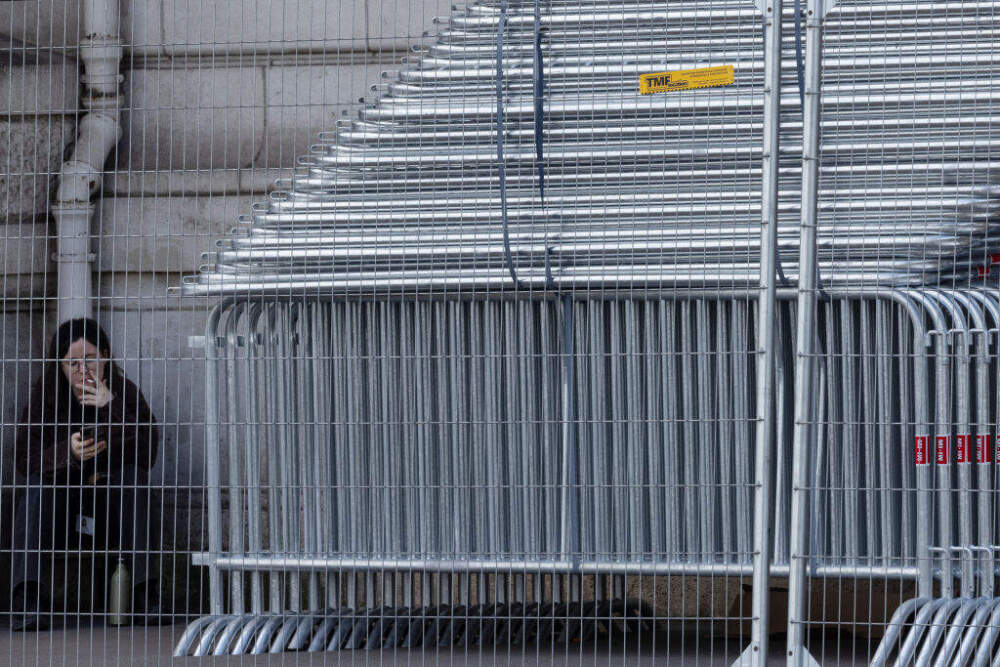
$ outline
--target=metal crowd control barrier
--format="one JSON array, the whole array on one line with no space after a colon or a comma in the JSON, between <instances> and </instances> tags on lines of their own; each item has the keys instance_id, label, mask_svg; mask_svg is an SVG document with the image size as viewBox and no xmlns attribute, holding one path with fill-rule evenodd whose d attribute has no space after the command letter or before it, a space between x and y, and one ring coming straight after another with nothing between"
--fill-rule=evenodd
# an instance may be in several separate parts
<instances>
[{"instance_id":1,"label":"metal crowd control barrier","mask_svg":"<svg viewBox=\"0 0 1000 667\"><path fill-rule=\"evenodd\" d=\"M211 552L198 560L213 570L213 616L193 623L178 646L178 654L236 653L293 648L340 648L376 640L350 640L342 625L396 604L408 610L516 601L552 602L539 593L540 580L568 581L569 589L553 598L571 603L611 604L622 595L626 576L681 574L747 576L753 572L754 399L751 383L757 358L755 308L753 299L707 297L683 299L602 298L570 300L233 301L214 311L206 342L219 357L210 363L209 414L210 479L218 475L227 499L228 530L222 525L221 498L216 498ZM584 598L580 587L585 575L601 582ZM230 600L222 604L222 571L229 571Z\"/></svg>"},{"instance_id":2,"label":"metal crowd control barrier","mask_svg":"<svg viewBox=\"0 0 1000 667\"><path fill-rule=\"evenodd\" d=\"M992 602L995 566L987 554L995 541L995 498L992 443L996 437L997 397L995 351L990 349L990 332L996 332L997 293L990 275L990 253L971 253L970 270L979 261L978 274L941 274L935 282L949 282L964 289L924 288L905 294L930 339L927 344L914 343L913 355L932 355L924 375L899 388L908 393L898 397L886 389L885 372L899 362L885 343L885 326L850 328L831 337L819 269L824 242L818 235L818 224L840 177L841 166L865 161L867 149L845 150L841 140L851 127L831 125L826 69L837 60L823 43L833 25L839 30L866 29L869 21L854 14L858 6L811 0L806 5L806 55L803 74L805 134L804 138L796 351L795 428L792 451L793 464L787 662L798 667L829 656L823 639L809 630L844 626L841 610L817 612L809 580L818 565L847 548L850 553L859 547L841 539L837 503L864 504L869 520L877 512L889 532L869 531L868 540L892 539L894 525L905 534L909 526L904 512L894 523L895 495L916 497L917 598L899 605L874 656L873 664L997 664L996 633L983 628L990 616L979 607ZM927 172L945 178L951 165L978 194L968 203L993 221L997 212L990 130L968 133L942 126L923 139L906 136L919 113L888 133L921 157ZM817 382L830 384L831 370L855 355L872 358L877 372L852 380L861 382L862 418L853 423L825 408L813 390ZM965 87L992 90L977 83L985 70L969 63L958 63L944 71L918 68L897 73L915 89L924 91L923 103L931 107L944 104L949 91ZM908 50L939 40L943 49L961 51L972 45L964 39L977 22L976 11L964 3L930 3L926 10L948 12L935 33L917 37L902 47ZM902 450L881 441L863 457L830 437L856 431L877 434L889 428L913 432L913 443L900 440ZM911 459L901 477L885 476L886 455ZM878 230L880 217L892 207L874 197L863 208ZM848 463L841 475L824 473L824 457L839 455ZM986 123L996 114L996 104L986 101L973 112ZM852 112L887 118L886 110L862 102ZM989 227L968 233L968 248L989 238ZM881 476L881 494L861 493L867 479ZM837 71L839 75L866 74L867 66L857 62ZM908 214L911 228L922 228L926 218L915 211ZM877 604L896 605L869 595L869 614ZM991 41L994 34L974 32ZM956 599L955 578L962 582Z\"/></svg>"},{"instance_id":3,"label":"metal crowd control barrier","mask_svg":"<svg viewBox=\"0 0 1000 667\"><path fill-rule=\"evenodd\" d=\"M860 310L842 309L840 323L831 314L838 308L831 300L819 304L816 403L810 421L815 429L808 459L809 478L804 487L810 508L805 528L809 547L799 555L808 576L822 576L823 566L835 562L851 562L889 580L917 575L917 598L902 604L893 615L872 664L989 664L1000 649L987 609L994 609L997 529L995 472L998 407L996 342L1000 311L1000 291L985 289L896 291L891 297L901 308L892 315L881 301ZM825 627L841 625L841 618L810 619L808 588L803 589L802 615L789 617L792 625ZM804 661L809 646L803 631L801 644L788 649ZM823 397L844 391L845 403L841 406ZM815 658L823 658L822 639L816 638ZM910 324L901 329L899 318L905 312ZM855 411L840 412L851 402Z\"/></svg>"},{"instance_id":4,"label":"metal crowd control barrier","mask_svg":"<svg viewBox=\"0 0 1000 667\"><path fill-rule=\"evenodd\" d=\"M505 599L521 601L533 578L572 574L578 603L583 574L609 578L602 600L609 604L627 574L752 575L755 398L748 382L755 370L756 302L743 296L666 299L598 298L574 300L569 323L562 303L550 300L232 301L216 309L207 338L216 355L208 408L218 418L208 444L227 498L228 529L214 517L213 551L198 560L212 568L215 615L194 623L178 646L179 655L352 646L335 619L391 606L430 608L493 599L478 586L516 586ZM925 312L935 293L907 290L875 294L832 292L821 309L821 328L828 351L814 390L826 416L811 487L816 510L834 522L814 534L810 573L819 577L908 578L929 575L924 505L933 491L911 455L914 441L934 432L936 411L931 382L952 359ZM790 485L793 291L782 290L778 318L776 500L771 576L788 575ZM955 293L955 302L994 304L985 292ZM571 339L572 378L562 372L567 333ZM221 601L223 572L228 572L230 600ZM575 417L566 424L564 402L571 395Z\"/></svg>"},{"instance_id":5,"label":"metal crowd control barrier","mask_svg":"<svg viewBox=\"0 0 1000 667\"><path fill-rule=\"evenodd\" d=\"M991 664L999 653L996 618L990 615L996 604L995 589L996 566L994 545L997 541L995 447L1000 409L998 405L996 341L1000 323L1000 292L993 290L927 290L922 306L935 326L931 332L941 350L935 379L936 411L934 429L915 442L915 458L918 470L918 491L924 498L929 543L922 554L924 575L918 588L918 597L898 607L873 661L873 665L898 664Z\"/></svg>"}]
</instances>

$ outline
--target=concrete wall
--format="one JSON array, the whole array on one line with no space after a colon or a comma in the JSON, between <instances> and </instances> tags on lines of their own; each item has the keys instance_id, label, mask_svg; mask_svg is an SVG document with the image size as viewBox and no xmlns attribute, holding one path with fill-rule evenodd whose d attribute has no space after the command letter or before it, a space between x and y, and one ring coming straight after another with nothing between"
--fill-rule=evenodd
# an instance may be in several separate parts
<instances>
[{"instance_id":1,"label":"concrete wall","mask_svg":"<svg viewBox=\"0 0 1000 667\"><path fill-rule=\"evenodd\" d=\"M158 470L165 482L183 489L202 486L204 401L202 351L188 349L188 336L201 335L210 301L169 296L166 289L197 270L202 252L208 251L271 186L339 115L353 114L383 69L397 68L399 60L432 26L433 17L449 14L450 0L123 0L121 20L125 46L123 138L106 167L105 186L94 221L95 312L112 337L116 355L128 374L138 380L162 426L163 440ZM3 273L0 379L0 457L4 480L11 480L10 457L14 424L44 345L54 327L54 240L48 206L56 174L75 128L78 89L75 51L80 35L77 3L52 0L0 2L0 86L0 257Z\"/></svg>"}]
</instances>

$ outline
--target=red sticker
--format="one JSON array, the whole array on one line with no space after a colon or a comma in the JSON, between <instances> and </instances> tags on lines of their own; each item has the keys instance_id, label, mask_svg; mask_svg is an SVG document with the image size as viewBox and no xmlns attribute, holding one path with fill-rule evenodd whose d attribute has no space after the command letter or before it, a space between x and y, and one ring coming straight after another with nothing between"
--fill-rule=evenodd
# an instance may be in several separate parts
<instances>
[{"instance_id":1,"label":"red sticker","mask_svg":"<svg viewBox=\"0 0 1000 667\"><path fill-rule=\"evenodd\" d=\"M915 436L915 443L916 465L927 465L929 462L929 449L928 436Z\"/></svg>"},{"instance_id":2,"label":"red sticker","mask_svg":"<svg viewBox=\"0 0 1000 667\"><path fill-rule=\"evenodd\" d=\"M993 253L995 254L991 254L990 259L992 263L1000 263L1000 253Z\"/></svg>"},{"instance_id":3,"label":"red sticker","mask_svg":"<svg viewBox=\"0 0 1000 667\"><path fill-rule=\"evenodd\" d=\"M971 463L971 435L958 435L956 438L956 442L957 456L956 460L958 464Z\"/></svg>"},{"instance_id":4,"label":"red sticker","mask_svg":"<svg viewBox=\"0 0 1000 667\"><path fill-rule=\"evenodd\" d=\"M949 436L936 436L936 443L935 462L940 465L947 465L949 462Z\"/></svg>"},{"instance_id":5,"label":"red sticker","mask_svg":"<svg viewBox=\"0 0 1000 667\"><path fill-rule=\"evenodd\" d=\"M990 275L991 271L990 266L978 266L977 269L977 277L985 277Z\"/></svg>"},{"instance_id":6,"label":"red sticker","mask_svg":"<svg viewBox=\"0 0 1000 667\"><path fill-rule=\"evenodd\" d=\"M977 455L977 464L990 463L991 449L991 435L978 435L976 451Z\"/></svg>"}]
</instances>

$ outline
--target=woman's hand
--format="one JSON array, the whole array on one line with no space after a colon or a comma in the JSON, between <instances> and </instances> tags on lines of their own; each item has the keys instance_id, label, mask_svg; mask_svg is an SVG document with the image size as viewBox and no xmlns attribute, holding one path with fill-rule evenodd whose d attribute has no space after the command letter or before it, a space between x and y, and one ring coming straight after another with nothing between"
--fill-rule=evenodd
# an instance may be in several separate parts
<instances>
[{"instance_id":1,"label":"woman's hand","mask_svg":"<svg viewBox=\"0 0 1000 667\"><path fill-rule=\"evenodd\" d=\"M102 380L95 379L93 384L84 383L77 385L78 391L78 400L82 405L102 408L106 406L114 397L107 386Z\"/></svg>"},{"instance_id":2,"label":"woman's hand","mask_svg":"<svg viewBox=\"0 0 1000 667\"><path fill-rule=\"evenodd\" d=\"M107 444L103 440L95 443L93 438L84 439L82 432L76 432L71 435L70 449L75 458L80 461L86 461L96 456L107 448Z\"/></svg>"}]
</instances>

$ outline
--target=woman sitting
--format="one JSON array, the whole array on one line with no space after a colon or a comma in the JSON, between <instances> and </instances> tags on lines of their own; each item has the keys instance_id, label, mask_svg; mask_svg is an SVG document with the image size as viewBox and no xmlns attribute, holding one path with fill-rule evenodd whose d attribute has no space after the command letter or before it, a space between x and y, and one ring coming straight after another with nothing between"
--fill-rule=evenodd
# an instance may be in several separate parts
<instances>
[{"instance_id":1,"label":"woman sitting","mask_svg":"<svg viewBox=\"0 0 1000 667\"><path fill-rule=\"evenodd\" d=\"M112 360L108 336L94 320L81 318L64 322L53 336L41 379L34 385L18 429L15 456L18 471L28 479L27 490L15 505L12 571L13 630L41 630L48 626L47 612L51 607L49 580L51 576L43 557L48 552L59 549L79 550L82 535L93 536L93 551L106 552L112 565L122 558L131 573L133 614L135 622L159 622L158 586L149 566L150 552L160 535L159 514L153 511L148 476L157 454L158 436L155 420L142 394Z\"/></svg>"}]
</instances>

